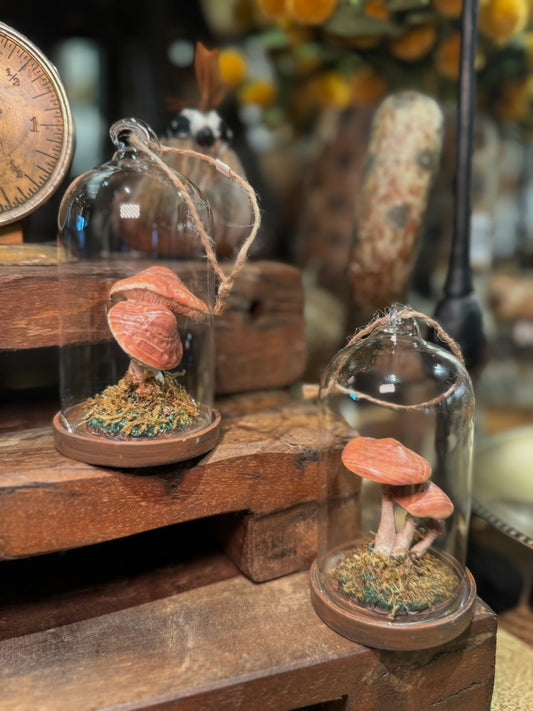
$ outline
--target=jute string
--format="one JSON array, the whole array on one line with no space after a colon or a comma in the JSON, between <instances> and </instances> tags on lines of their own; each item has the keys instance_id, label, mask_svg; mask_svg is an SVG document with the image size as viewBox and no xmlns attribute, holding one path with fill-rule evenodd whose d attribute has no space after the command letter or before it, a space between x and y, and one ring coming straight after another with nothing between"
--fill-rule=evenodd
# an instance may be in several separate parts
<instances>
[{"instance_id":1,"label":"jute string","mask_svg":"<svg viewBox=\"0 0 533 711\"><path fill-rule=\"evenodd\" d=\"M178 173L170 168L161 157L136 135L133 131L129 139L136 148L145 152L164 172L181 192L188 206L194 222L198 230L207 258L219 280L216 301L213 310L215 315L219 315L223 310L226 304L226 300L233 286L235 279L245 264L249 250L258 232L261 221L261 216L256 194L248 181L236 173L224 162L201 153L188 149L161 146L162 151L196 158L207 162L225 177L238 183L247 194L253 216L253 221L250 232L242 244L237 254L230 273L226 275L217 258L213 239L206 231L186 186Z\"/></svg>"},{"instance_id":2,"label":"jute string","mask_svg":"<svg viewBox=\"0 0 533 711\"><path fill-rule=\"evenodd\" d=\"M377 316L368 324L356 332L347 344L349 346L355 343L363 338L373 331L384 326L389 325L394 321L401 319L416 318L424 321L435 330L443 342L445 342L453 353L464 367L464 360L460 349L458 345L446 332L437 321L428 316L409 307L402 307L394 304L388 312L381 316Z\"/></svg>"},{"instance_id":3,"label":"jute string","mask_svg":"<svg viewBox=\"0 0 533 711\"><path fill-rule=\"evenodd\" d=\"M373 333L391 325L396 321L402 319L416 318L425 321L438 335L443 342L447 344L460 363L464 366L464 360L460 349L456 342L451 338L438 322L424 314L409 307L394 305L384 314L376 317L353 335L347 344L346 348L358 342ZM445 392L430 400L412 405L402 405L386 402L387 406L397 410L411 410L423 408L436 404L447 398L458 385L455 381ZM364 393L357 393L360 398L383 406L384 401ZM347 390L341 386L340 390Z\"/></svg>"}]
</instances>

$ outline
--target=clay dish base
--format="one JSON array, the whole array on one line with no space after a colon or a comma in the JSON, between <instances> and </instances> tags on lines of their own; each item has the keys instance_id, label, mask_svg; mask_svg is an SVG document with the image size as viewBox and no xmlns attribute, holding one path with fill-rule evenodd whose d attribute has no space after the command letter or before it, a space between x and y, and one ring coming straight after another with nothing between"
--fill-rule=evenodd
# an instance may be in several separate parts
<instances>
[{"instance_id":1,"label":"clay dish base","mask_svg":"<svg viewBox=\"0 0 533 711\"><path fill-rule=\"evenodd\" d=\"M86 434L69 432L64 425L61 412L56 413L53 420L54 442L57 450L67 457L93 465L132 468L161 465L188 460L204 454L212 449L218 442L221 418L219 412L213 409L211 423L203 429L190 432L184 431L158 437L126 440L91 434L88 430Z\"/></svg>"},{"instance_id":2,"label":"clay dish base","mask_svg":"<svg viewBox=\"0 0 533 711\"><path fill-rule=\"evenodd\" d=\"M373 648L388 650L415 650L429 648L443 644L455 638L467 628L472 619L476 597L476 585L470 571L466 568L463 582L457 594L458 598L453 612L440 617L416 622L416 616L409 617L409 621L393 621L356 605L348 609L338 606L326 593L320 581L316 559L310 571L311 600L315 611L329 627L348 639Z\"/></svg>"}]
</instances>

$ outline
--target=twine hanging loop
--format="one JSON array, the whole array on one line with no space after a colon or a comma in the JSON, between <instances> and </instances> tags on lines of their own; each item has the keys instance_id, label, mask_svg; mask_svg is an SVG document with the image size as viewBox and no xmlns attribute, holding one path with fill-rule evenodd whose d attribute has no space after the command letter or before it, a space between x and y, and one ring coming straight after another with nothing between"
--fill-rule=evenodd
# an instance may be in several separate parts
<instances>
[{"instance_id":1,"label":"twine hanging loop","mask_svg":"<svg viewBox=\"0 0 533 711\"><path fill-rule=\"evenodd\" d=\"M213 238L207 233L185 184L179 173L169 167L162 157L137 135L133 132L130 137L130 141L135 147L148 155L152 161L158 165L180 191L187 204L194 222L198 230L207 258L219 280L216 299L213 309L214 315L219 315L224 309L235 280L238 274L244 266L250 248L259 230L261 220L261 216L256 193L246 179L239 175L221 160L190 149L161 146L162 151L199 159L209 164L226 178L236 182L246 193L250 204L253 220L250 232L240 247L230 272L226 275L217 258Z\"/></svg>"},{"instance_id":2,"label":"twine hanging loop","mask_svg":"<svg viewBox=\"0 0 533 711\"><path fill-rule=\"evenodd\" d=\"M380 315L376 315L374 319L355 333L348 342L346 348L356 344L372 334L394 325L398 320L413 319L418 319L426 322L439 336L442 341L447 344L453 354L464 368L464 360L460 349L456 342L448 335L438 322L424 314L409 307L395 304L386 312ZM458 386L456 380L446 391L427 401L410 405L404 405L391 402L387 402L387 406L396 410L414 410L433 406L446 399ZM360 398L383 406L384 402L366 393L358 392ZM328 387L328 391L333 387L340 387L336 383L336 376ZM342 366L338 365L337 376Z\"/></svg>"}]
</instances>

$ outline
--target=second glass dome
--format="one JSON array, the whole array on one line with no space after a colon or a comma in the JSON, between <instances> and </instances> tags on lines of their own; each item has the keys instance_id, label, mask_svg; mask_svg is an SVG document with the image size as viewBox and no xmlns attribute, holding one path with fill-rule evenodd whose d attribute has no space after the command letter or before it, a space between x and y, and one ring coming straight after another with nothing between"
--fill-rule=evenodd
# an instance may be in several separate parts
<instances>
[{"instance_id":1,"label":"second glass dome","mask_svg":"<svg viewBox=\"0 0 533 711\"><path fill-rule=\"evenodd\" d=\"M319 396L319 471L322 495L319 524L318 557L311 574L312 598L316 611L329 625L351 639L379 648L412 649L437 645L457 635L470 621L475 599L475 583L465 564L470 509L472 454L474 423L474 397L470 378L462 363L448 350L424 340L410 309L398 307L373 323L363 336L338 353L324 373Z\"/></svg>"}]
</instances>

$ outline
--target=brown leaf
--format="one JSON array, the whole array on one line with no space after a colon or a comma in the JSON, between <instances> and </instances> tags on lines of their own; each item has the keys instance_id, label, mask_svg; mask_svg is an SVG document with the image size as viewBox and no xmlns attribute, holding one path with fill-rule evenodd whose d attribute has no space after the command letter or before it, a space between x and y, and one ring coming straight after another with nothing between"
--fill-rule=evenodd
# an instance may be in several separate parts
<instances>
[{"instance_id":1,"label":"brown leaf","mask_svg":"<svg viewBox=\"0 0 533 711\"><path fill-rule=\"evenodd\" d=\"M200 110L205 111L215 107L221 102L224 95L224 89L221 83L219 63L219 49L209 50L200 42L197 42L195 56L195 69L196 77L201 97L199 107Z\"/></svg>"}]
</instances>

